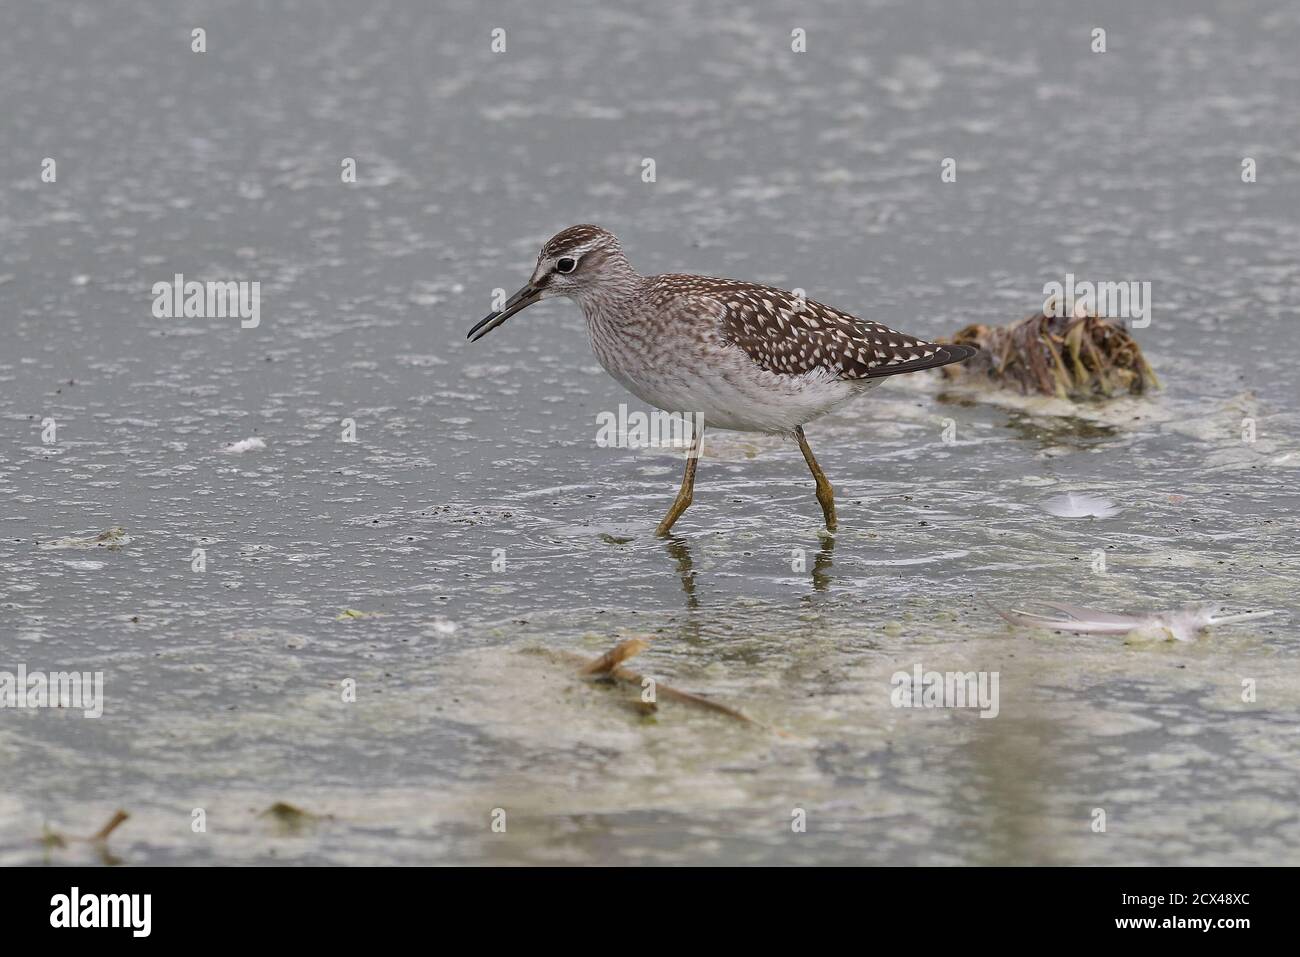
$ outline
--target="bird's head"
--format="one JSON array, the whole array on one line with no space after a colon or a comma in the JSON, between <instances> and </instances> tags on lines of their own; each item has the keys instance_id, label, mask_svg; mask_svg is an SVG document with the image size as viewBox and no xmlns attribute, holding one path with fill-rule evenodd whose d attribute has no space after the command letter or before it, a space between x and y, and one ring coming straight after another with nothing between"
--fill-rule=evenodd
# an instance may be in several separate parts
<instances>
[{"instance_id":1,"label":"bird's head","mask_svg":"<svg viewBox=\"0 0 1300 957\"><path fill-rule=\"evenodd\" d=\"M476 341L531 304L546 298L562 296L580 300L635 276L623 254L619 241L612 233L598 226L585 224L566 228L547 241L539 252L535 268L529 281L503 304L500 310L491 313L469 330L466 338Z\"/></svg>"}]
</instances>

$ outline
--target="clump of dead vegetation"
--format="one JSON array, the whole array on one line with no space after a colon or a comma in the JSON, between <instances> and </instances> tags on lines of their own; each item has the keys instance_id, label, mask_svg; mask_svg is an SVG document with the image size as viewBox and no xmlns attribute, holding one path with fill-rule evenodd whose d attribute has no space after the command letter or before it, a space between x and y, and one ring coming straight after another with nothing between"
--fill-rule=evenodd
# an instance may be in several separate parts
<instances>
[{"instance_id":1,"label":"clump of dead vegetation","mask_svg":"<svg viewBox=\"0 0 1300 957\"><path fill-rule=\"evenodd\" d=\"M965 362L946 366L942 370L946 378L971 381L984 381L1002 388L1017 388L1023 394L1038 394L1071 400L1142 394L1160 387L1158 380L1137 342L1123 326L1077 308L1059 316L1042 312L1004 326L968 325L946 341L978 347L979 353Z\"/></svg>"}]
</instances>

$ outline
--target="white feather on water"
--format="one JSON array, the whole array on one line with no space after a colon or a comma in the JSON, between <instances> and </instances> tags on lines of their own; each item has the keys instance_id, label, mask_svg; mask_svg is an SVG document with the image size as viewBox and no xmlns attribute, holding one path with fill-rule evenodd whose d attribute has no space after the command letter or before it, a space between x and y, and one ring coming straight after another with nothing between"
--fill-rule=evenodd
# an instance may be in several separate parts
<instances>
[{"instance_id":1,"label":"white feather on water","mask_svg":"<svg viewBox=\"0 0 1300 957\"><path fill-rule=\"evenodd\" d=\"M1196 640L1209 627L1272 616L1275 611L1263 611L1228 614L1225 606L1214 602L1191 603L1172 610L1143 613L1112 613L1058 602L1040 602L1061 614L1053 616L1015 609L997 611L1003 618L1014 624L1080 633L1093 633L1117 635L1137 635L1148 638L1190 642Z\"/></svg>"}]
</instances>

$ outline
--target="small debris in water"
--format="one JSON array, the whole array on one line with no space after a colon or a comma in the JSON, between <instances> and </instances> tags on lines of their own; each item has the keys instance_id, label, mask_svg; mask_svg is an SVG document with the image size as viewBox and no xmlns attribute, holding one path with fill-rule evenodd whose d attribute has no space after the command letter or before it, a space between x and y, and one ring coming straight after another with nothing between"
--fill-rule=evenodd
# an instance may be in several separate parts
<instances>
[{"instance_id":1,"label":"small debris in water","mask_svg":"<svg viewBox=\"0 0 1300 957\"><path fill-rule=\"evenodd\" d=\"M122 809L118 809L104 826L88 837L70 837L52 829L47 824L43 825L42 834L39 841L46 851L48 861L48 853L55 849L65 849L70 842L88 843L92 845L105 865L112 866L121 863L121 859L111 854L107 846L108 837L124 822L129 819L129 814Z\"/></svg>"},{"instance_id":2,"label":"small debris in water","mask_svg":"<svg viewBox=\"0 0 1300 957\"><path fill-rule=\"evenodd\" d=\"M561 653L565 660L584 662L577 673L586 678L603 679L633 686L641 691L645 686L645 676L622 666L622 662L638 654L650 646L649 639L633 638L622 641L609 651L592 661L574 653ZM677 690L655 680L654 684L656 697L689 705L728 716L744 723L783 733L751 718L739 711L699 695ZM655 706L649 709L638 708L642 714L654 713L657 709L657 703L649 703Z\"/></svg>"},{"instance_id":3,"label":"small debris in water","mask_svg":"<svg viewBox=\"0 0 1300 957\"><path fill-rule=\"evenodd\" d=\"M235 442L222 448L221 451L226 454L241 454L255 450L261 450L266 448L266 443L262 438L256 437L249 438Z\"/></svg>"},{"instance_id":4,"label":"small debris in water","mask_svg":"<svg viewBox=\"0 0 1300 957\"><path fill-rule=\"evenodd\" d=\"M286 802L281 801L275 803L261 812L256 816L269 818L283 833L296 834L314 825L322 820L328 820L329 816L318 815Z\"/></svg>"},{"instance_id":5,"label":"small debris in water","mask_svg":"<svg viewBox=\"0 0 1300 957\"><path fill-rule=\"evenodd\" d=\"M81 548L81 549L96 548L118 549L130 543L133 539L120 527L113 527L95 535L83 537L71 536L48 542L39 544L40 549L48 549Z\"/></svg>"},{"instance_id":6,"label":"small debris in water","mask_svg":"<svg viewBox=\"0 0 1300 957\"><path fill-rule=\"evenodd\" d=\"M98 831L87 840L95 842L102 842L106 841L113 831L130 817L124 810L118 809L106 824Z\"/></svg>"},{"instance_id":7,"label":"small debris in water","mask_svg":"<svg viewBox=\"0 0 1300 957\"><path fill-rule=\"evenodd\" d=\"M334 620L341 621L357 620L371 618L385 617L383 613L373 612L368 612L349 608L343 610Z\"/></svg>"},{"instance_id":8,"label":"small debris in water","mask_svg":"<svg viewBox=\"0 0 1300 957\"><path fill-rule=\"evenodd\" d=\"M635 656L649 647L649 641L642 639L634 638L625 640L619 643L612 649L589 663L579 670L579 674L583 676L608 674L623 661Z\"/></svg>"},{"instance_id":9,"label":"small debris in water","mask_svg":"<svg viewBox=\"0 0 1300 957\"><path fill-rule=\"evenodd\" d=\"M67 847L67 839L60 833L49 828L48 823L43 825L40 843L48 850L56 848L62 849Z\"/></svg>"}]
</instances>

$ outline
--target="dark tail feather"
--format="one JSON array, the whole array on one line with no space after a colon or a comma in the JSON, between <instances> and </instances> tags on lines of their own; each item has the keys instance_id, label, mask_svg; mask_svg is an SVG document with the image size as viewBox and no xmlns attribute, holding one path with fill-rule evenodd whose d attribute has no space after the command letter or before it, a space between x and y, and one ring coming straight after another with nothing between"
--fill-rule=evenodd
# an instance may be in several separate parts
<instances>
[{"instance_id":1,"label":"dark tail feather","mask_svg":"<svg viewBox=\"0 0 1300 957\"><path fill-rule=\"evenodd\" d=\"M878 378L935 368L966 360L975 355L980 350L968 345L948 345L939 345L937 352L930 356L893 365L877 367L864 378Z\"/></svg>"}]
</instances>

